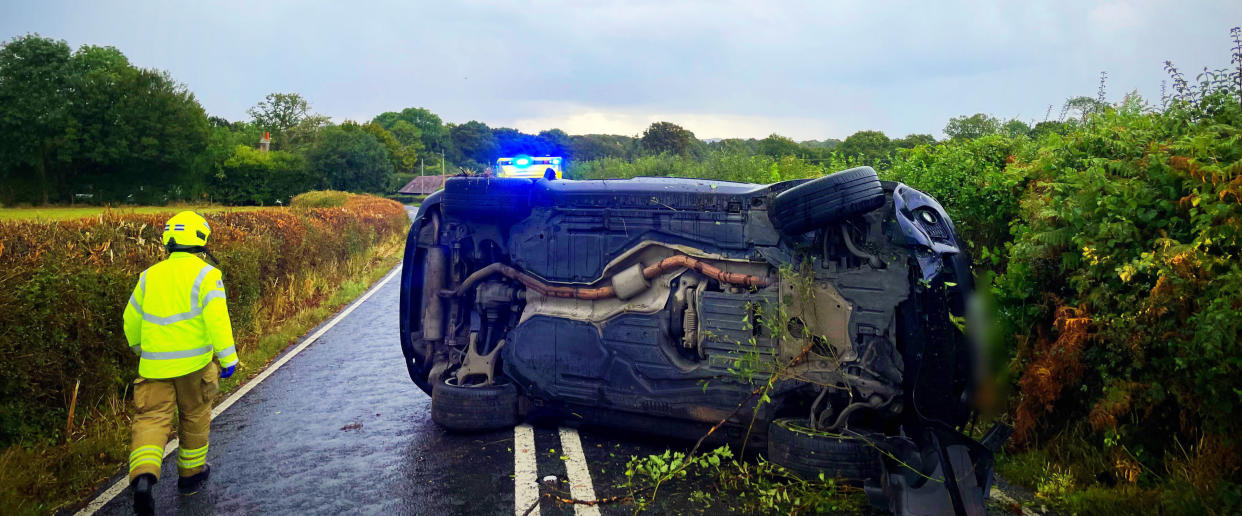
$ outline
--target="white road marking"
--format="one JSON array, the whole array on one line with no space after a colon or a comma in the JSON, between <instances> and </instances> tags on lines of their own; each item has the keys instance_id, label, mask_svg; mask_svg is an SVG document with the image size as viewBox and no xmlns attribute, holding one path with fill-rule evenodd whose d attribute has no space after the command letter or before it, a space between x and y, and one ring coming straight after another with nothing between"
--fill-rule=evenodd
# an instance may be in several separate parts
<instances>
[{"instance_id":1,"label":"white road marking","mask_svg":"<svg viewBox=\"0 0 1242 516\"><path fill-rule=\"evenodd\" d=\"M565 457L565 464L572 497L579 500L596 500L591 478L579 436L575 429L562 427L560 431L561 444ZM574 504L575 516L600 516L600 511L598 506Z\"/></svg>"},{"instance_id":2,"label":"white road marking","mask_svg":"<svg viewBox=\"0 0 1242 516\"><path fill-rule=\"evenodd\" d=\"M212 410L212 419L216 417L300 352L313 343L352 312L400 272L402 267L398 266L367 292L356 300L317 331L305 339L289 352L239 389ZM128 477L123 477L80 510L75 516L92 516L128 487ZM170 456L177 448L179 441L175 437L164 448L164 458Z\"/></svg>"},{"instance_id":3,"label":"white road marking","mask_svg":"<svg viewBox=\"0 0 1242 516\"><path fill-rule=\"evenodd\" d=\"M528 424L521 424L514 427L514 443L515 515L522 516L526 514L527 509L537 502L539 496L537 465L535 452L534 429ZM537 506L531 513L537 515L542 514Z\"/></svg>"}]
</instances>

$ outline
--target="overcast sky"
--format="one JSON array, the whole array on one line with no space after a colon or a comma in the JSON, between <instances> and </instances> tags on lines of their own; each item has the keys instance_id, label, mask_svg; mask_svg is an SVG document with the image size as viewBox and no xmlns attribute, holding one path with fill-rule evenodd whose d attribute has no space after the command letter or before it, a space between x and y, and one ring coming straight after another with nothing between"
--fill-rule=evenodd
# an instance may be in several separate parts
<instances>
[{"instance_id":1,"label":"overcast sky","mask_svg":"<svg viewBox=\"0 0 1242 516\"><path fill-rule=\"evenodd\" d=\"M867 128L893 135L940 132L949 117L976 112L1042 122L1051 103L1055 120L1066 97L1096 94L1100 70L1108 71L1108 98L1115 101L1132 89L1158 101L1163 60L1170 59L1191 77L1205 66L1220 68L1229 65L1229 27L1242 24L1242 1L1092 2L771 2L587 1L553 2L420 2L34 1L0 0L0 35L4 40L33 31L71 44L115 45L137 66L162 69L189 86L209 113L233 120L247 119L246 110L269 92L297 92L309 99L314 110L338 120L368 120L378 113L414 106L426 107L450 122L476 120L529 132L558 127L570 133L639 134L651 121L666 120L685 126L699 137L763 137L774 132L800 140L844 137Z\"/></svg>"}]
</instances>

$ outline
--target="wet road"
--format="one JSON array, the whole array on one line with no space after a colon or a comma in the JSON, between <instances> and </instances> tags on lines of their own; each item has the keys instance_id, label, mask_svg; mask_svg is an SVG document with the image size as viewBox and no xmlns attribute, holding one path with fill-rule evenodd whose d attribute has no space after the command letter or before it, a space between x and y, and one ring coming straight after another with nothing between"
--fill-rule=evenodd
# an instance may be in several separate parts
<instances>
[{"instance_id":1,"label":"wet road","mask_svg":"<svg viewBox=\"0 0 1242 516\"><path fill-rule=\"evenodd\" d=\"M365 300L214 419L208 459L213 468L210 482L201 492L188 498L177 495L175 456L166 457L156 499L158 514L472 514L521 514L536 496L531 481L551 475L570 480L577 497L591 488L599 498L619 494L628 457L659 452L668 447L685 449L687 444L583 429L579 430L527 426L480 434L449 434L430 421L430 399L409 380L398 344L399 275L391 274ZM729 513L727 502L711 506L691 503L683 496L662 496L653 513ZM561 506L545 499L533 514L630 514L633 506L593 508ZM130 514L131 496L127 488L101 508L98 514Z\"/></svg>"}]
</instances>

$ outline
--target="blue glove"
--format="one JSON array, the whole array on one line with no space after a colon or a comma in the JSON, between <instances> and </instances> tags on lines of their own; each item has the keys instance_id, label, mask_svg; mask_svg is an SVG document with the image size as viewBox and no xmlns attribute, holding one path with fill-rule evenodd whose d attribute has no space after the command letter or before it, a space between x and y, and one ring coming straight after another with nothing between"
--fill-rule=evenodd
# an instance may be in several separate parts
<instances>
[{"instance_id":1,"label":"blue glove","mask_svg":"<svg viewBox=\"0 0 1242 516\"><path fill-rule=\"evenodd\" d=\"M236 367L236 364L226 367L220 371L220 378L223 379L231 377L235 371Z\"/></svg>"}]
</instances>

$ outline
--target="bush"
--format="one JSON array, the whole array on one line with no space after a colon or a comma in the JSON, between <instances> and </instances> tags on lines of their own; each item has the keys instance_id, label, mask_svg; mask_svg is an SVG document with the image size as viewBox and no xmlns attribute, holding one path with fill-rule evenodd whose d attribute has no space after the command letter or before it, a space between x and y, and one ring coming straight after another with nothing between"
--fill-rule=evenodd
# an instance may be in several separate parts
<instances>
[{"instance_id":1,"label":"bush","mask_svg":"<svg viewBox=\"0 0 1242 516\"><path fill-rule=\"evenodd\" d=\"M321 191L313 191L300 194L294 197L291 201L290 206L298 208L330 208L343 206L354 196L346 192L330 190L325 190Z\"/></svg>"},{"instance_id":2,"label":"bush","mask_svg":"<svg viewBox=\"0 0 1242 516\"><path fill-rule=\"evenodd\" d=\"M1129 481L1150 480L1153 466L1209 491L1219 479L1238 481L1242 396L1237 383L1242 367L1242 205L1242 112L1236 95L1207 96L1197 105L1175 105L1162 113L1147 112L1137 98L1097 116L1062 137L1047 137L1031 161L1016 163L1010 168L1031 181L1019 201L1019 222L1014 223L1007 268L998 283L1003 319L1012 335L1021 395L1015 411L1019 444L1037 444L1079 427L1107 459L1100 473ZM1193 480L1206 468L1215 473Z\"/></svg>"},{"instance_id":3,"label":"bush","mask_svg":"<svg viewBox=\"0 0 1242 516\"><path fill-rule=\"evenodd\" d=\"M73 387L80 379L79 410L114 396L124 396L135 374L137 358L128 350L121 327L121 314L139 273L166 255L159 242L164 222L173 213L120 215L109 213L90 218L63 222L0 221L0 319L0 397L0 445L56 441L63 430ZM326 272L372 245L406 229L409 220L401 204L375 197L350 195L341 208L275 209L206 214L213 228L210 246L224 273L233 328L243 357L264 326L283 319L302 307L321 302L314 288L292 299L281 293L312 271Z\"/></svg>"},{"instance_id":4,"label":"bush","mask_svg":"<svg viewBox=\"0 0 1242 516\"><path fill-rule=\"evenodd\" d=\"M299 155L281 151L264 152L245 145L236 145L230 155L219 164L211 182L213 200L226 204L271 205L290 202L291 196L319 185L308 171L306 161Z\"/></svg>"}]
</instances>

